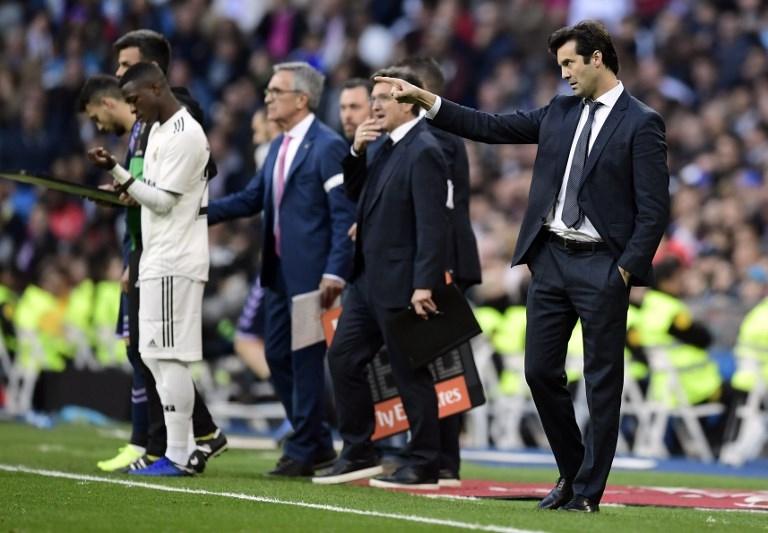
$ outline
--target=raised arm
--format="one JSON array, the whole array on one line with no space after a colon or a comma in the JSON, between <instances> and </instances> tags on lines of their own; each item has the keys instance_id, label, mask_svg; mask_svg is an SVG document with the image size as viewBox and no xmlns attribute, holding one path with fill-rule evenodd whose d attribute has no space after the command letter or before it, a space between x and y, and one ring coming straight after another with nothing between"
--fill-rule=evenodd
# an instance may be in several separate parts
<instances>
[{"instance_id":1,"label":"raised arm","mask_svg":"<svg viewBox=\"0 0 768 533\"><path fill-rule=\"evenodd\" d=\"M497 114L487 113L458 105L400 79L384 77L377 77L374 81L390 83L392 87L392 95L398 102L418 104L427 110L427 116L435 126L468 139L491 144L509 143L520 144L535 144L539 142L539 128L548 108L546 107L527 112L519 111L508 114Z\"/></svg>"}]
</instances>

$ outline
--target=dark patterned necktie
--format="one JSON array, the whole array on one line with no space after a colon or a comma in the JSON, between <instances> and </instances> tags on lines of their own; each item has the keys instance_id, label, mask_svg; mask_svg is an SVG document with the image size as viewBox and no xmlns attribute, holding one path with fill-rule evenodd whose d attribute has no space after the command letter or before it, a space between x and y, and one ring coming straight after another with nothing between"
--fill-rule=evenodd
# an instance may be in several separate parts
<instances>
[{"instance_id":1,"label":"dark patterned necktie","mask_svg":"<svg viewBox=\"0 0 768 533\"><path fill-rule=\"evenodd\" d=\"M567 227L577 229L581 224L583 218L583 214L578 204L578 193L582 181L585 164L587 159L589 142L594 115L601 103L590 100L584 100L589 109L588 118L580 134L575 148L567 184L562 216L562 220Z\"/></svg>"}]
</instances>

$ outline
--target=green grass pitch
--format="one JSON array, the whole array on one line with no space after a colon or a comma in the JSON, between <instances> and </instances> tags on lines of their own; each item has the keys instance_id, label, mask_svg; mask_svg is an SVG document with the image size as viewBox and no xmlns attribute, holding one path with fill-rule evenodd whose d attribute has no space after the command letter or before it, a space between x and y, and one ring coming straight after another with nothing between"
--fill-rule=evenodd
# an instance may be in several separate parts
<instances>
[{"instance_id":1,"label":"green grass pitch","mask_svg":"<svg viewBox=\"0 0 768 533\"><path fill-rule=\"evenodd\" d=\"M263 474L274 465L278 452L232 450L211 461L203 477L180 479L149 479L119 474L103 474L94 467L97 461L111 456L122 443L112 432L85 426L70 425L44 430L8 422L0 423L0 532L50 531L55 532L224 531L339 532L445 531L463 529L480 531L611 532L737 532L768 531L768 513L733 512L641 507L602 506L600 514L587 516L535 510L535 503L494 500L452 500L406 495L363 487L341 486L321 487L304 480L275 480ZM619 484L713 488L766 489L765 479L615 471L608 483ZM506 481L553 482L557 476L553 469L494 468L464 463L462 477ZM74 477L54 477L41 471L65 473ZM21 466L37 473L11 470Z\"/></svg>"}]
</instances>

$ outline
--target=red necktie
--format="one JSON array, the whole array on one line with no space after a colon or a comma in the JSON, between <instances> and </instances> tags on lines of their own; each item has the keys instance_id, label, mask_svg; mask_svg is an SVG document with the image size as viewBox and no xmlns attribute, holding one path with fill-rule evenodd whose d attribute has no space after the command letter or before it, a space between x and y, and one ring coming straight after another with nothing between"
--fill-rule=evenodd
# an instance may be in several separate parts
<instances>
[{"instance_id":1,"label":"red necktie","mask_svg":"<svg viewBox=\"0 0 768 533\"><path fill-rule=\"evenodd\" d=\"M286 171L285 166L285 162L289 144L292 138L286 134L283 138L281 146L279 151L276 169L276 178L274 200L274 212L275 210L273 231L275 238L275 250L277 255L281 256L280 235L279 209L285 186Z\"/></svg>"}]
</instances>

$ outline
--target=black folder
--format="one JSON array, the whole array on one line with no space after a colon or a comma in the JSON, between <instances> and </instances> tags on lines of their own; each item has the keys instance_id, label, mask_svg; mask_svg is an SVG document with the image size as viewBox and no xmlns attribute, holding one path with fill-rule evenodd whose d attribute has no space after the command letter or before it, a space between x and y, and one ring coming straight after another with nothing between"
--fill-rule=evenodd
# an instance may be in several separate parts
<instances>
[{"instance_id":1,"label":"black folder","mask_svg":"<svg viewBox=\"0 0 768 533\"><path fill-rule=\"evenodd\" d=\"M418 316L412 308L401 311L389 319L386 324L390 340L394 347L407 356L412 367L419 368L429 363L439 356L443 355L481 333L481 329L469 304L460 290L455 284L448 284L433 290L432 296L439 313L432 315L426 320Z\"/></svg>"}]
</instances>

